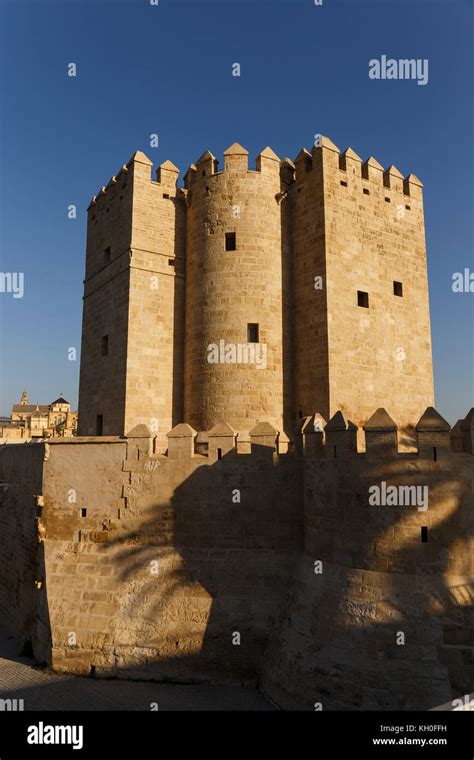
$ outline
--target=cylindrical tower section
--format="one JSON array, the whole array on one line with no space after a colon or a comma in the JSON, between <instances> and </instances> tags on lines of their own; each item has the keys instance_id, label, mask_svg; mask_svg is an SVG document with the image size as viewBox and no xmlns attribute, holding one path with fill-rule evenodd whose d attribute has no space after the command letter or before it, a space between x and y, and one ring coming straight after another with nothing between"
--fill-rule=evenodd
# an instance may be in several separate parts
<instances>
[{"instance_id":1,"label":"cylindrical tower section","mask_svg":"<svg viewBox=\"0 0 474 760\"><path fill-rule=\"evenodd\" d=\"M223 418L239 432L249 431L259 420L267 420L279 430L283 431L287 404L291 399L289 376L289 267L287 246L281 244L287 233L282 225L282 201L279 158L267 147L257 158L256 171L248 171L248 152L237 143L224 152L225 163L224 172L216 172L217 161L208 150L186 174L188 192L185 345L184 420L199 430L208 430Z\"/></svg>"}]
</instances>

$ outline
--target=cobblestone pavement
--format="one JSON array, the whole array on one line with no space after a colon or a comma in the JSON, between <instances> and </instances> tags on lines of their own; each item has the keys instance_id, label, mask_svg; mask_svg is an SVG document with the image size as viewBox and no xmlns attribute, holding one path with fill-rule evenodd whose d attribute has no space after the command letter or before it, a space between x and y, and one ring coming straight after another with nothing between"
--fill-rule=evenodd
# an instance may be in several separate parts
<instances>
[{"instance_id":1,"label":"cobblestone pavement","mask_svg":"<svg viewBox=\"0 0 474 760\"><path fill-rule=\"evenodd\" d=\"M13 699L24 699L24 711L53 710L129 710L136 711L151 710L150 703L158 703L158 709L166 711L233 710L269 711L274 709L256 689L222 686L163 684L157 683L93 679L55 674L35 666L33 660L18 655L15 643L4 630L0 629L0 700ZM5 709L1 701L0 709Z\"/></svg>"}]
</instances>

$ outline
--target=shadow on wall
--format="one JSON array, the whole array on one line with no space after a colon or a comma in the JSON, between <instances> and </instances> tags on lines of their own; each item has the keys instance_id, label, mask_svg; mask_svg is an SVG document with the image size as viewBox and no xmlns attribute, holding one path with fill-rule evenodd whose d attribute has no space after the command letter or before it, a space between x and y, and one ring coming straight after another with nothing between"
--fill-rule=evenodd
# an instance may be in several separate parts
<instances>
[{"instance_id":1,"label":"shadow on wall","mask_svg":"<svg viewBox=\"0 0 474 760\"><path fill-rule=\"evenodd\" d=\"M52 659L54 668L76 673L179 682L262 684L266 693L284 709L314 709L315 702L327 709L427 709L468 692L472 675L472 609L468 607L472 574L472 455L440 452L436 462L412 455L379 458L345 449L344 435L354 435L351 429L337 430L337 446L303 445L304 453L275 454L268 428L264 446L252 441L252 454L241 454L210 433L209 456L193 455L194 437L181 427L183 447L171 438L169 456L152 456L149 434L130 433L122 473L115 467L106 473L92 456L89 483L82 485L86 497L98 479L114 480L114 491L124 497L123 508L99 505L81 523L79 501L73 512L56 497L45 497L44 522L48 604L53 634ZM380 484L429 486L429 507L425 512L409 506L369 505L369 487ZM65 489L74 486L74 445L69 444L69 472L61 471ZM428 528L428 542L421 541L421 528ZM315 561L322 561L322 573L315 573ZM404 644L397 643L398 633L404 633Z\"/></svg>"},{"instance_id":2,"label":"shadow on wall","mask_svg":"<svg viewBox=\"0 0 474 760\"><path fill-rule=\"evenodd\" d=\"M15 636L20 645L20 650L29 653L34 644L34 655L38 663L49 662L51 655L51 633L48 604L45 594L45 582L46 576L44 547L40 540L40 523L43 506L42 489L44 446L36 444L0 446L0 616L2 621Z\"/></svg>"},{"instance_id":3,"label":"shadow on wall","mask_svg":"<svg viewBox=\"0 0 474 760\"><path fill-rule=\"evenodd\" d=\"M362 466L355 460L344 462L312 462L305 485L315 487L305 494L305 550L289 595L287 610L277 635L270 642L263 673L263 688L277 703L287 709L325 709L426 710L471 692L474 680L473 539L472 457L468 455L457 459L449 455L436 464L406 455L392 462L381 461ZM400 488L410 484L428 488L426 512L416 506L369 504L370 487L384 483ZM315 572L316 561L322 561L322 573Z\"/></svg>"}]
</instances>

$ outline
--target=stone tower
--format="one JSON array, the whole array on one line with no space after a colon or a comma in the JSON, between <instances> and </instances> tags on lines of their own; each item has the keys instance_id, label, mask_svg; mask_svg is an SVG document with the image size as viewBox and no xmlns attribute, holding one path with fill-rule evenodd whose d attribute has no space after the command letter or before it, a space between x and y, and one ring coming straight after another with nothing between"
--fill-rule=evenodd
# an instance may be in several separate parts
<instances>
[{"instance_id":1,"label":"stone tower","mask_svg":"<svg viewBox=\"0 0 474 760\"><path fill-rule=\"evenodd\" d=\"M147 424L162 445L168 430L183 420L202 432L223 420L242 433L249 430L262 418L291 436L298 419L318 412L328 420L339 408L352 423L363 426L376 406L384 406L405 431L413 427L426 407L434 404L422 191L421 182L411 173L405 179L393 165L386 170L372 157L363 162L350 147L343 153L327 138L321 136L311 152L302 149L295 160L280 160L269 147L258 156L254 170L248 168L248 151L235 143L224 152L224 170L219 172L216 158L208 150L187 170L183 190L177 187L179 170L168 160L157 169L157 181L151 181L151 160L138 151L89 205L79 408L79 435L122 435L138 424Z\"/></svg>"},{"instance_id":2,"label":"stone tower","mask_svg":"<svg viewBox=\"0 0 474 760\"><path fill-rule=\"evenodd\" d=\"M185 239L185 220L184 197L176 198L178 169L168 160L158 168L156 182L151 181L151 161L139 150L89 205L79 401L79 435L106 435L121 434L138 424L146 422L161 439L182 416L182 385Z\"/></svg>"},{"instance_id":3,"label":"stone tower","mask_svg":"<svg viewBox=\"0 0 474 760\"><path fill-rule=\"evenodd\" d=\"M293 277L293 303L295 408L305 416L319 410L327 420L339 409L353 422L362 427L374 406L384 406L395 413L403 429L413 426L426 406L432 406L434 401L422 189L421 183L412 173L405 178L393 165L386 170L372 157L363 162L350 147L343 153L327 138L321 137L311 153L302 149L296 160L295 182L290 185Z\"/></svg>"},{"instance_id":4,"label":"stone tower","mask_svg":"<svg viewBox=\"0 0 474 760\"><path fill-rule=\"evenodd\" d=\"M216 159L208 150L186 174L188 193L187 219L184 420L198 430L207 430L224 417L239 431L249 431L258 419L267 418L279 431L292 424L290 373L283 370L290 367L290 263L288 246L285 242L286 230L282 228L282 209L276 198L281 191L280 160L269 147L258 156L255 171L248 170L248 151L234 143L224 153L225 162L224 171L218 173Z\"/></svg>"}]
</instances>

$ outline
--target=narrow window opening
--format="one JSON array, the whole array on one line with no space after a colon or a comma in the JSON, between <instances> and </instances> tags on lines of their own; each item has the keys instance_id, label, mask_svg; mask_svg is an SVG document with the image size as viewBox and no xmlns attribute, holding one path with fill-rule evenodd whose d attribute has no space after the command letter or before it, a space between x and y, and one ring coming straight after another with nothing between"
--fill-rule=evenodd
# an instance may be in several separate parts
<instances>
[{"instance_id":1,"label":"narrow window opening","mask_svg":"<svg viewBox=\"0 0 474 760\"><path fill-rule=\"evenodd\" d=\"M222 449L220 448L218 448L217 451L218 460L221 460L222 458Z\"/></svg>"},{"instance_id":2,"label":"narrow window opening","mask_svg":"<svg viewBox=\"0 0 474 760\"><path fill-rule=\"evenodd\" d=\"M225 250L228 251L235 251L236 249L236 233L234 232L228 232L230 233L225 233Z\"/></svg>"},{"instance_id":3,"label":"narrow window opening","mask_svg":"<svg viewBox=\"0 0 474 760\"><path fill-rule=\"evenodd\" d=\"M437 447L433 447L433 459L436 463L437 459Z\"/></svg>"},{"instance_id":4,"label":"narrow window opening","mask_svg":"<svg viewBox=\"0 0 474 760\"><path fill-rule=\"evenodd\" d=\"M393 283L393 292L395 296L402 297L403 295L403 286L401 282L395 281Z\"/></svg>"},{"instance_id":5,"label":"narrow window opening","mask_svg":"<svg viewBox=\"0 0 474 760\"><path fill-rule=\"evenodd\" d=\"M389 197L385 197L385 202L390 203L391 203L391 199Z\"/></svg>"},{"instance_id":6,"label":"narrow window opening","mask_svg":"<svg viewBox=\"0 0 474 760\"><path fill-rule=\"evenodd\" d=\"M81 508L81 517L85 518L86 516L87 518L87 508Z\"/></svg>"},{"instance_id":7,"label":"narrow window opening","mask_svg":"<svg viewBox=\"0 0 474 760\"><path fill-rule=\"evenodd\" d=\"M357 291L357 302L359 307L368 308L369 308L369 296L367 292L359 291Z\"/></svg>"},{"instance_id":8,"label":"narrow window opening","mask_svg":"<svg viewBox=\"0 0 474 760\"><path fill-rule=\"evenodd\" d=\"M169 259L168 261L168 265L171 266L175 266L175 260L173 259Z\"/></svg>"},{"instance_id":9,"label":"narrow window opening","mask_svg":"<svg viewBox=\"0 0 474 760\"><path fill-rule=\"evenodd\" d=\"M97 415L96 420L96 435L98 436L102 436L103 426L103 415Z\"/></svg>"},{"instance_id":10,"label":"narrow window opening","mask_svg":"<svg viewBox=\"0 0 474 760\"><path fill-rule=\"evenodd\" d=\"M107 356L109 351L109 340L108 335L106 335L101 337L101 352L102 356Z\"/></svg>"},{"instance_id":11,"label":"narrow window opening","mask_svg":"<svg viewBox=\"0 0 474 760\"><path fill-rule=\"evenodd\" d=\"M108 247L104 249L104 260L105 264L106 264L110 263L111 257L111 248L109 245Z\"/></svg>"},{"instance_id":12,"label":"narrow window opening","mask_svg":"<svg viewBox=\"0 0 474 760\"><path fill-rule=\"evenodd\" d=\"M163 198L165 199L169 199L170 197L171 196L167 193L163 193Z\"/></svg>"},{"instance_id":13,"label":"narrow window opening","mask_svg":"<svg viewBox=\"0 0 474 760\"><path fill-rule=\"evenodd\" d=\"M365 188L363 188L363 193L367 195L371 194L370 193L369 189Z\"/></svg>"},{"instance_id":14,"label":"narrow window opening","mask_svg":"<svg viewBox=\"0 0 474 760\"><path fill-rule=\"evenodd\" d=\"M249 323L247 326L247 343L259 343L259 324Z\"/></svg>"},{"instance_id":15,"label":"narrow window opening","mask_svg":"<svg viewBox=\"0 0 474 760\"><path fill-rule=\"evenodd\" d=\"M300 410L299 409L298 415L300 419L303 417L302 411Z\"/></svg>"},{"instance_id":16,"label":"narrow window opening","mask_svg":"<svg viewBox=\"0 0 474 760\"><path fill-rule=\"evenodd\" d=\"M342 181L341 179L340 184L341 186L346 187L347 187L347 183L346 181Z\"/></svg>"},{"instance_id":17,"label":"narrow window opening","mask_svg":"<svg viewBox=\"0 0 474 760\"><path fill-rule=\"evenodd\" d=\"M117 511L117 519L120 520L121 518L121 511L119 508Z\"/></svg>"},{"instance_id":18,"label":"narrow window opening","mask_svg":"<svg viewBox=\"0 0 474 760\"><path fill-rule=\"evenodd\" d=\"M409 205L405 205L405 209L407 210L411 210L411 206Z\"/></svg>"},{"instance_id":19,"label":"narrow window opening","mask_svg":"<svg viewBox=\"0 0 474 760\"><path fill-rule=\"evenodd\" d=\"M421 542L426 543L428 542L428 527L426 526L422 526L421 529Z\"/></svg>"}]
</instances>

